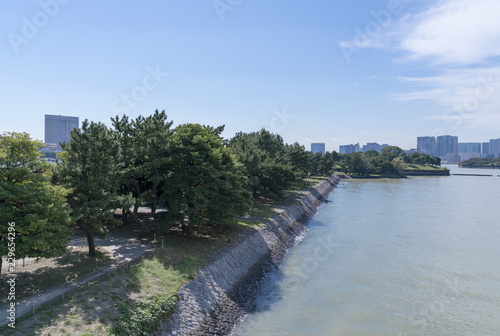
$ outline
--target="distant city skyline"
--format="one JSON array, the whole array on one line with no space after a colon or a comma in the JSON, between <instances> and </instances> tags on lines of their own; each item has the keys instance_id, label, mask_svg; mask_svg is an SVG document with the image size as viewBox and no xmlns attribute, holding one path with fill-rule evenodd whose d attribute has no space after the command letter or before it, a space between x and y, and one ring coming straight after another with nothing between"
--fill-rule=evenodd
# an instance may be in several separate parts
<instances>
[{"instance_id":1,"label":"distant city skyline","mask_svg":"<svg viewBox=\"0 0 500 336\"><path fill-rule=\"evenodd\" d=\"M389 146L397 146L405 150L416 149L421 152L423 148L419 148L419 138L428 139L433 138L437 139L437 137L427 136L417 136L416 139L415 144L409 147L405 147L397 144L380 144L377 142L368 142L364 145L360 145L360 141L355 144L341 144L336 148L328 148L325 142L319 143L300 143L312 151L313 145L320 145L324 152L330 152L335 151L339 153L345 153L357 151L366 151L372 149L379 151L384 147ZM79 117L75 116L70 116L52 115L48 114L43 116L45 128L42 128L44 133L44 143L51 143L50 138L50 132L47 127L48 123L48 119L56 117L71 118L73 125L76 121L79 129ZM460 137L456 136L451 136L457 138L457 152L459 143L477 144L489 146L490 142L478 141L462 142L458 143ZM431 150L432 155L437 155L437 147L433 150ZM64 139L57 142L69 141L69 136L66 136ZM278 131L277 134L281 134Z\"/></svg>"},{"instance_id":2,"label":"distant city skyline","mask_svg":"<svg viewBox=\"0 0 500 336\"><path fill-rule=\"evenodd\" d=\"M431 136L421 136L417 137L417 147L408 149L402 148L406 154L410 154L415 151L439 157L446 162L454 163L467 160L471 158L482 158L491 157L495 158L500 157L500 138L496 139L492 139L488 142L458 142L459 137L450 135L442 135L437 137ZM389 145L385 144L381 145L377 143L368 143L362 147L358 144L342 145L339 146L339 153L344 154L355 152L365 152L369 150L374 150L380 153L382 149Z\"/></svg>"}]
</instances>

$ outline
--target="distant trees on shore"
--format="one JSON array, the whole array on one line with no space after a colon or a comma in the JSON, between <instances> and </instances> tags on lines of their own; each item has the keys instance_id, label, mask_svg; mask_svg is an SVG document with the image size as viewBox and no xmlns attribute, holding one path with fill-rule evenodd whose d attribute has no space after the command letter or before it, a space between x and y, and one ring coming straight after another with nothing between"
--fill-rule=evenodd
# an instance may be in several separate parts
<instances>
[{"instance_id":1,"label":"distant trees on shore","mask_svg":"<svg viewBox=\"0 0 500 336\"><path fill-rule=\"evenodd\" d=\"M371 175L394 176L403 176L402 172L407 164L417 164L424 165L426 164L440 166L442 160L438 157L431 157L427 154L415 152L409 155L405 154L402 149L396 146L389 146L382 149L381 154L373 150L365 152L357 152L346 154L339 154L338 166L340 166L340 171L344 172L351 175L359 175L364 176Z\"/></svg>"},{"instance_id":2,"label":"distant trees on shore","mask_svg":"<svg viewBox=\"0 0 500 336\"><path fill-rule=\"evenodd\" d=\"M460 167L473 168L500 168L500 158L471 158L471 159L464 161L459 164Z\"/></svg>"}]
</instances>

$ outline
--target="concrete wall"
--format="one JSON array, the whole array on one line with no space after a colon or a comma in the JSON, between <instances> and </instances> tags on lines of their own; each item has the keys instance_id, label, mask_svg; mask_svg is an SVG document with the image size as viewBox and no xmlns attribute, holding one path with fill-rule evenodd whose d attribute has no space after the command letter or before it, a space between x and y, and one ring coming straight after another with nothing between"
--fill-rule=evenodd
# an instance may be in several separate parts
<instances>
[{"instance_id":1,"label":"concrete wall","mask_svg":"<svg viewBox=\"0 0 500 336\"><path fill-rule=\"evenodd\" d=\"M195 279L181 288L178 293L180 299L178 303L178 311L167 322L162 325L162 335L225 335L230 333L242 317L251 310L254 300L262 286L264 275L279 266L285 257L287 250L294 245L296 236L304 230L306 222L315 214L317 208L341 179L337 177L332 177L302 192L298 198L271 219L267 221L263 229L246 231L236 239L235 244L213 262L199 270Z\"/></svg>"}]
</instances>

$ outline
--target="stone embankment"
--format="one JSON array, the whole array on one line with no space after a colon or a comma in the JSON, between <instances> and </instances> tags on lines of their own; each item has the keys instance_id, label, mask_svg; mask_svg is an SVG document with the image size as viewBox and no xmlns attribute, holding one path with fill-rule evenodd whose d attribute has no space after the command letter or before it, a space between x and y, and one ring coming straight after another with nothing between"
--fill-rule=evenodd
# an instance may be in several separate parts
<instances>
[{"instance_id":1,"label":"stone embankment","mask_svg":"<svg viewBox=\"0 0 500 336\"><path fill-rule=\"evenodd\" d=\"M247 231L236 239L235 244L213 262L199 270L195 279L181 288L178 293L179 297L178 310L161 328L161 335L226 335L232 332L237 323L252 309L255 299L264 283L264 275L276 268L281 264L289 248L294 246L296 237L305 230L306 223L316 212L319 205L323 203L328 195L340 181L340 177L332 176L331 178L319 183L313 187L301 192L291 204L283 207L279 213L265 223L263 229Z\"/></svg>"}]
</instances>

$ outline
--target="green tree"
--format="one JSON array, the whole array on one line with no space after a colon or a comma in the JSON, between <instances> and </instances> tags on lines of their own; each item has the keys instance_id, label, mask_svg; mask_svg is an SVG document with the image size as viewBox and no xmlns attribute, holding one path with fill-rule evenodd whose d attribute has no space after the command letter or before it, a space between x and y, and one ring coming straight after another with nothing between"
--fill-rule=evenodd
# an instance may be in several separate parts
<instances>
[{"instance_id":1,"label":"green tree","mask_svg":"<svg viewBox=\"0 0 500 336\"><path fill-rule=\"evenodd\" d=\"M287 153L288 156L297 180L301 180L307 178L312 168L311 152L305 150L305 147L296 142L292 145L286 145Z\"/></svg>"},{"instance_id":2,"label":"green tree","mask_svg":"<svg viewBox=\"0 0 500 336\"><path fill-rule=\"evenodd\" d=\"M339 162L341 158L339 153L335 151L332 151L331 153L332 159L334 163Z\"/></svg>"},{"instance_id":3,"label":"green tree","mask_svg":"<svg viewBox=\"0 0 500 336\"><path fill-rule=\"evenodd\" d=\"M402 156L403 152L404 153L402 149L400 147L396 146L390 146L383 148L381 151L381 155L385 156L391 161L396 158Z\"/></svg>"},{"instance_id":4,"label":"green tree","mask_svg":"<svg viewBox=\"0 0 500 336\"><path fill-rule=\"evenodd\" d=\"M429 160L429 164L439 166L441 165L441 158L437 157L430 157Z\"/></svg>"},{"instance_id":5,"label":"green tree","mask_svg":"<svg viewBox=\"0 0 500 336\"><path fill-rule=\"evenodd\" d=\"M361 152L352 152L354 153L345 154L341 163L344 172L348 174L365 175L369 174L368 163Z\"/></svg>"},{"instance_id":6,"label":"green tree","mask_svg":"<svg viewBox=\"0 0 500 336\"><path fill-rule=\"evenodd\" d=\"M121 119L117 117L111 120L117 133L121 149L121 163L123 167L123 192L132 194L134 198L134 205L132 216L134 222L140 225L142 234L147 233L149 219L155 215L162 186L169 171L172 130L170 129L172 122L167 121L167 116L164 111L160 112L157 109L153 115L146 117L140 116L133 121L124 115ZM144 204L148 201L152 208L149 216L141 220L138 215L138 208Z\"/></svg>"},{"instance_id":7,"label":"green tree","mask_svg":"<svg viewBox=\"0 0 500 336\"><path fill-rule=\"evenodd\" d=\"M2 241L0 245L0 256L7 256L10 247L15 246L15 258L20 259L27 257L52 257L64 254L71 235L69 214L65 199L67 192L63 187L52 185L50 181L51 164L42 159L40 148L44 146L41 141L32 140L28 134L12 132L3 134L0 138L0 237ZM15 239L13 234L9 235L9 222L14 224Z\"/></svg>"},{"instance_id":8,"label":"green tree","mask_svg":"<svg viewBox=\"0 0 500 336\"><path fill-rule=\"evenodd\" d=\"M215 128L196 124L185 124L176 127L173 137L174 144L171 156L172 168L163 187L161 202L167 207L168 211L157 214L169 225L181 223L187 233L192 234L194 227L208 223L215 224L232 220L237 215L244 215L251 207L251 193L245 188L247 183L244 173L244 168L231 153L230 149L225 147L220 135L224 127Z\"/></svg>"},{"instance_id":9,"label":"green tree","mask_svg":"<svg viewBox=\"0 0 500 336\"><path fill-rule=\"evenodd\" d=\"M131 207L133 201L130 195L124 195L119 193L122 170L120 149L116 134L107 128L104 124L85 121L84 121L81 129L73 129L70 142L62 144L63 152L54 174L54 181L71 190L68 196L67 201L71 209L73 221L86 233L88 240L90 257L96 255L94 239L95 235L103 239L108 231L106 223L119 225L120 221L114 218L113 210Z\"/></svg>"},{"instance_id":10,"label":"green tree","mask_svg":"<svg viewBox=\"0 0 500 336\"><path fill-rule=\"evenodd\" d=\"M312 176L321 175L321 164L323 156L324 155L320 152L312 153L312 151L310 156L311 164L311 168L309 176Z\"/></svg>"},{"instance_id":11,"label":"green tree","mask_svg":"<svg viewBox=\"0 0 500 336\"><path fill-rule=\"evenodd\" d=\"M246 173L249 183L249 189L252 190L254 198L260 190L260 192L271 192L281 196L282 191L294 184L298 178L294 171L294 167L290 161L291 159L287 153L287 149L281 136L271 133L264 129L258 132L248 133L239 132L229 141L228 145L238 161L244 164Z\"/></svg>"},{"instance_id":12,"label":"green tree","mask_svg":"<svg viewBox=\"0 0 500 336\"><path fill-rule=\"evenodd\" d=\"M328 176L332 175L334 169L333 166L334 163L331 154L327 152L322 156L320 160L319 167L319 172L321 175Z\"/></svg>"}]
</instances>

